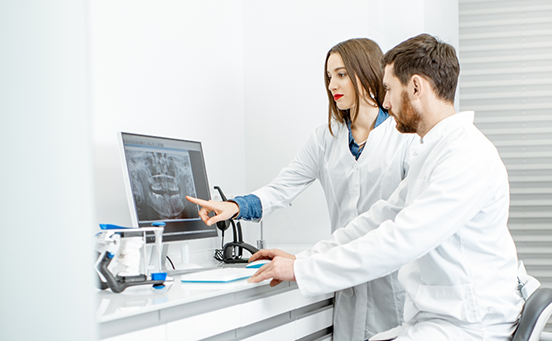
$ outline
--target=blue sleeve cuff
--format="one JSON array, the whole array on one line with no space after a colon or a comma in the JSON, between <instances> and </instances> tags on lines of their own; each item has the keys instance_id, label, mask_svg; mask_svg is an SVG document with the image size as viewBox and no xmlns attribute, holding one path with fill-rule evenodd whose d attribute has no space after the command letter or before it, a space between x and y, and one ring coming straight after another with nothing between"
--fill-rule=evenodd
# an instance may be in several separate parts
<instances>
[{"instance_id":1,"label":"blue sleeve cuff","mask_svg":"<svg viewBox=\"0 0 552 341\"><path fill-rule=\"evenodd\" d=\"M241 219L247 221L257 221L261 219L262 215L262 205L260 199L256 195L250 194L245 196L238 196L231 199L228 201L232 201L238 204L240 211L238 215L235 219Z\"/></svg>"}]
</instances>

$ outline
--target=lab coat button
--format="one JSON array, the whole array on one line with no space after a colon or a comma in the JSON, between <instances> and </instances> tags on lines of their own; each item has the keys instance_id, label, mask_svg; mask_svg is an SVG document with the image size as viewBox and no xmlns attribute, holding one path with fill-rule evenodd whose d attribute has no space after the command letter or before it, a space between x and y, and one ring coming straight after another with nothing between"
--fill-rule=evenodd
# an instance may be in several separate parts
<instances>
[{"instance_id":1,"label":"lab coat button","mask_svg":"<svg viewBox=\"0 0 552 341\"><path fill-rule=\"evenodd\" d=\"M358 165L356 164L354 164L353 167L353 169L356 169L354 170L358 169Z\"/></svg>"},{"instance_id":2,"label":"lab coat button","mask_svg":"<svg viewBox=\"0 0 552 341\"><path fill-rule=\"evenodd\" d=\"M414 156L418 156L418 152L416 150L413 154Z\"/></svg>"}]
</instances>

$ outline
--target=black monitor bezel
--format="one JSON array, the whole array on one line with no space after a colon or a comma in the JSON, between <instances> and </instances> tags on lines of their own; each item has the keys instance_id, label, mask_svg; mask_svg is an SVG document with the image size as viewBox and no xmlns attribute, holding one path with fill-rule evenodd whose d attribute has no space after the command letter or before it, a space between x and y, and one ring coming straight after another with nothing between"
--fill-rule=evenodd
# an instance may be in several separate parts
<instances>
[{"instance_id":1,"label":"black monitor bezel","mask_svg":"<svg viewBox=\"0 0 552 341\"><path fill-rule=\"evenodd\" d=\"M141 138L147 138L196 144L200 152L203 174L204 175L206 187L201 195L198 195L199 199L210 200L210 190L205 163L205 159L201 142L192 140L181 139L159 136L142 134L125 132L120 131L118 135L119 136L122 167L127 199L129 206L132 224L133 227L150 227L152 223L148 222L144 223L139 221L135 200L132 190L129 173L125 149L124 136L133 136ZM168 220L158 220L165 223L165 229L163 233L163 242L174 242L208 238L217 237L218 233L216 226L208 226L201 219L191 222L176 222ZM184 231L182 227L184 224L193 226L204 232L196 232ZM147 235L146 242L149 243L154 242L153 233ZM173 229L182 229L182 231L173 231Z\"/></svg>"}]
</instances>

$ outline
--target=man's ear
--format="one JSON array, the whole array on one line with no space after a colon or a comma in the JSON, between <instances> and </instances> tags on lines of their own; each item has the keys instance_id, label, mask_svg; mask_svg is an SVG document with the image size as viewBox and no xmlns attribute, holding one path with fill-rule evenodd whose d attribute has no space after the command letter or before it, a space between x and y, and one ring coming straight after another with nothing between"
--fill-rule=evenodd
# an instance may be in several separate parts
<instances>
[{"instance_id":1,"label":"man's ear","mask_svg":"<svg viewBox=\"0 0 552 341\"><path fill-rule=\"evenodd\" d=\"M414 96L419 97L424 89L424 79L420 76L416 74L412 76L411 81L411 94Z\"/></svg>"}]
</instances>

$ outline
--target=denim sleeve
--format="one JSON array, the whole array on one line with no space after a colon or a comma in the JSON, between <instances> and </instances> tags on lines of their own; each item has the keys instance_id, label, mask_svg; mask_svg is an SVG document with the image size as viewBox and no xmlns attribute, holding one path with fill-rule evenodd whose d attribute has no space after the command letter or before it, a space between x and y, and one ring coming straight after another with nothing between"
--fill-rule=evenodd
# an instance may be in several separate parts
<instances>
[{"instance_id":1,"label":"denim sleeve","mask_svg":"<svg viewBox=\"0 0 552 341\"><path fill-rule=\"evenodd\" d=\"M235 219L240 219L248 221L258 221L262 216L262 205L260 199L256 195L250 194L248 195L235 197L229 200L235 202L239 207L240 211L238 215Z\"/></svg>"}]
</instances>

